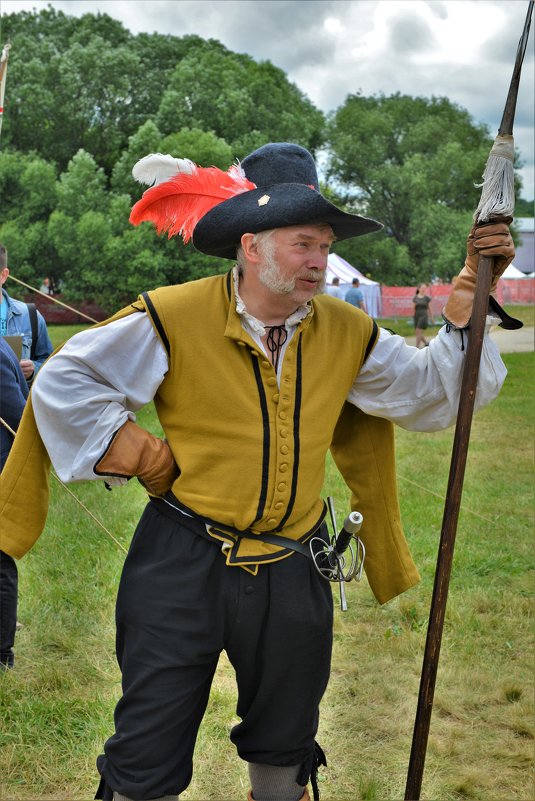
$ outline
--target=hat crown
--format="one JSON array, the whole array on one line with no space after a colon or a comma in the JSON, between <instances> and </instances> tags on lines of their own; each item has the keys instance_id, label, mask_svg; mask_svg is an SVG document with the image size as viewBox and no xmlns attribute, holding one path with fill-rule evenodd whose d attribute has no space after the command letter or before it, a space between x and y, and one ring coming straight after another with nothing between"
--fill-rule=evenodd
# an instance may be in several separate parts
<instances>
[{"instance_id":1,"label":"hat crown","mask_svg":"<svg viewBox=\"0 0 535 801\"><path fill-rule=\"evenodd\" d=\"M305 184L319 190L319 185L315 162L309 151L298 145L291 143L269 143L256 150L245 158L241 164L247 178L259 187L286 183Z\"/></svg>"}]
</instances>

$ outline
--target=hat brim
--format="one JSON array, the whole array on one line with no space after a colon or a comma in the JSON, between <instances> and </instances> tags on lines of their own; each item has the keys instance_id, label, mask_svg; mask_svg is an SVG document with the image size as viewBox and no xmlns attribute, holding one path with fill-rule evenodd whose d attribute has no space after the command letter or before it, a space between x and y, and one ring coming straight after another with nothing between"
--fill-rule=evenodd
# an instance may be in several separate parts
<instances>
[{"instance_id":1,"label":"hat brim","mask_svg":"<svg viewBox=\"0 0 535 801\"><path fill-rule=\"evenodd\" d=\"M217 205L201 218L194 229L192 241L195 248L208 255L234 260L243 234L297 225L325 223L330 225L338 241L378 231L384 226L375 220L341 211L317 191L305 185L292 183L280 184L264 186L235 196Z\"/></svg>"}]
</instances>

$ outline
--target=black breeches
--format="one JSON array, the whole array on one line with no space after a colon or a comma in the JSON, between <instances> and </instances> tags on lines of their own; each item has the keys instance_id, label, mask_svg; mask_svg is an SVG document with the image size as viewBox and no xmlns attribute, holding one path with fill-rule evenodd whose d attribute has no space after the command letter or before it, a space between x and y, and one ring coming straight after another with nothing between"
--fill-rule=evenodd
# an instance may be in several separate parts
<instances>
[{"instance_id":1,"label":"black breeches","mask_svg":"<svg viewBox=\"0 0 535 801\"><path fill-rule=\"evenodd\" d=\"M238 567L227 567L219 545L195 533L196 522L187 520L187 526L165 517L149 502L138 526L124 567L117 600L117 655L123 677L123 696L115 709L116 732L107 742L97 765L107 787L135 799L182 793L191 780L193 751L220 653L224 648L235 670L238 690L237 714L242 721L229 732L241 758L250 762L284 766L306 763L313 751L319 716L319 704L328 682L332 642L332 597L330 584L319 577L310 560L299 554L260 568L256 577Z\"/></svg>"}]
</instances>

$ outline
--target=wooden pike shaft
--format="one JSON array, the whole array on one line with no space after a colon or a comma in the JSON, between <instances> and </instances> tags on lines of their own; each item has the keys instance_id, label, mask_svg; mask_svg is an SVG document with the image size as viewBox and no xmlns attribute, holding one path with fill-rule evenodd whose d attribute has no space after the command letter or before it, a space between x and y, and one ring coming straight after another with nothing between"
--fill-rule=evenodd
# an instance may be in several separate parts
<instances>
[{"instance_id":1,"label":"wooden pike shaft","mask_svg":"<svg viewBox=\"0 0 535 801\"><path fill-rule=\"evenodd\" d=\"M406 784L405 801L418 801L420 796L430 724L453 556L469 442L489 297L494 265L493 257L480 257L470 327L450 469L430 613L410 759ZM517 51L514 70L500 127L500 134L512 134L514 117L522 63L527 43L534 3L530 0L523 32Z\"/></svg>"},{"instance_id":2,"label":"wooden pike shaft","mask_svg":"<svg viewBox=\"0 0 535 801\"><path fill-rule=\"evenodd\" d=\"M406 801L418 801L420 795L440 651L447 599L468 449L478 376L493 268L493 258L481 257L479 263L476 289L461 391L461 398L455 432L437 564L422 671L419 694L405 795Z\"/></svg>"}]
</instances>

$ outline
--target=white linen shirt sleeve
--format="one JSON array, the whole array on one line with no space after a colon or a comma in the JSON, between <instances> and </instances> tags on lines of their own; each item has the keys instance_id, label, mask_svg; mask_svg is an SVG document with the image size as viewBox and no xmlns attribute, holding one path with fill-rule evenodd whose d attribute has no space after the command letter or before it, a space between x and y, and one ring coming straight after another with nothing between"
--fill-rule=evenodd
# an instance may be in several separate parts
<instances>
[{"instance_id":1,"label":"white linen shirt sleeve","mask_svg":"<svg viewBox=\"0 0 535 801\"><path fill-rule=\"evenodd\" d=\"M32 387L32 402L38 429L59 478L66 482L102 478L94 473L94 465L102 456L112 436L128 419L135 420L135 412L152 400L168 369L167 355L146 313L136 312L99 328L88 329L73 336L58 353L52 356L39 372ZM104 478L110 485L125 483L125 479Z\"/></svg>"},{"instance_id":2,"label":"white linen shirt sleeve","mask_svg":"<svg viewBox=\"0 0 535 801\"><path fill-rule=\"evenodd\" d=\"M445 325L430 342L429 346L421 349L408 345L403 338L381 329L377 343L359 373L348 395L348 400L368 414L385 418L407 430L430 432L446 428L455 422L458 408L463 368L468 335L455 330L448 331ZM486 333L484 337L475 403L475 411L497 397L506 376L506 370L496 345ZM487 329L492 320L487 317Z\"/></svg>"}]
</instances>

